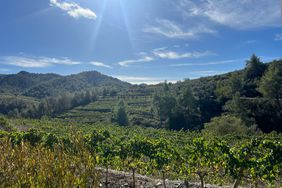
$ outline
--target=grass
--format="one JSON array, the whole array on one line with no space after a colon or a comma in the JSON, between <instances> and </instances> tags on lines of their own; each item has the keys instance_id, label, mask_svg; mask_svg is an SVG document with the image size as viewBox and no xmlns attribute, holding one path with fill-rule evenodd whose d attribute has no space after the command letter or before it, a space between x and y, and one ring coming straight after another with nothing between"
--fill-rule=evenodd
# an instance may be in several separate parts
<instances>
[{"instance_id":1,"label":"grass","mask_svg":"<svg viewBox=\"0 0 282 188\"><path fill-rule=\"evenodd\" d=\"M97 187L98 175L95 169L95 165L93 157L88 151L80 147L80 143L79 137L74 140L79 150L75 153L65 151L62 146L57 145L52 149L39 145L33 146L28 143L22 142L18 145L12 145L10 140L7 138L2 138L0 141L0 149L1 153L0 164L0 187Z\"/></svg>"}]
</instances>

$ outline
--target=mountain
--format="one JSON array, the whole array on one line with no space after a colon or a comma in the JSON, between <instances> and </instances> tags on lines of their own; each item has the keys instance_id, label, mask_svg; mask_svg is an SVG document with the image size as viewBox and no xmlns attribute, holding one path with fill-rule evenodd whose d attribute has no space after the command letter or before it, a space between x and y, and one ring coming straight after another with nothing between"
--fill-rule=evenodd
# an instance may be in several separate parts
<instances>
[{"instance_id":1,"label":"mountain","mask_svg":"<svg viewBox=\"0 0 282 188\"><path fill-rule=\"evenodd\" d=\"M47 82L53 79L57 79L61 77L61 76L54 74L41 74L29 73L25 71L22 71L16 74L6 75L1 75L0 78L0 93L10 94L14 94L18 95L24 92L25 90L30 88L34 86L43 82Z\"/></svg>"},{"instance_id":2,"label":"mountain","mask_svg":"<svg viewBox=\"0 0 282 188\"><path fill-rule=\"evenodd\" d=\"M0 94L6 94L21 95L33 97L40 98L57 95L58 93L69 92L73 92L85 90L90 89L96 87L107 87L124 88L130 86L130 84L109 76L104 75L96 71L91 71L65 76L54 74L38 74L22 71L16 74L6 75L0 75Z\"/></svg>"}]
</instances>

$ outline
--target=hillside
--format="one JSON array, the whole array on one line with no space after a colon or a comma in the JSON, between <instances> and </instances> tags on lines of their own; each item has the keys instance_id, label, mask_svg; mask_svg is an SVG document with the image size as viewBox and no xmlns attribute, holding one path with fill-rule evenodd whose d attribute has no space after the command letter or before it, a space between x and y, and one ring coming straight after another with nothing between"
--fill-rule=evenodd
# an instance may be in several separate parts
<instances>
[{"instance_id":1,"label":"hillside","mask_svg":"<svg viewBox=\"0 0 282 188\"><path fill-rule=\"evenodd\" d=\"M23 93L28 89L34 87L34 86L42 83L43 82L47 82L51 80L61 78L61 76L54 74L38 74L30 73L23 71L20 72L16 74L6 75L1 75L0 78L0 93L13 94L14 94L18 95Z\"/></svg>"},{"instance_id":2,"label":"hillside","mask_svg":"<svg viewBox=\"0 0 282 188\"><path fill-rule=\"evenodd\" d=\"M0 78L0 94L2 93L16 95L21 95L33 97L38 98L43 98L56 95L59 93L69 92L73 92L91 89L94 87L109 87L124 88L130 85L117 79L104 75L96 71L83 72L78 74L63 76L55 74L38 74L22 71L16 74L6 75L2 75Z\"/></svg>"},{"instance_id":3,"label":"hillside","mask_svg":"<svg viewBox=\"0 0 282 188\"><path fill-rule=\"evenodd\" d=\"M239 70L224 74L212 76L191 80L180 81L174 84L170 83L162 83L155 85L133 85L105 75L95 71L85 72L73 75L63 76L52 74L35 74L26 72L22 72L12 75L5 75L0 77L0 84L1 88L0 99L1 113L11 116L19 116L36 118L40 118L45 115L71 121L77 121L91 123L117 123L116 113L119 108L118 104L121 100L126 105L122 109L127 117L129 125L138 125L146 127L168 128L175 130L200 130L215 117L223 117L227 115L235 118L245 126L258 128L264 132L278 131L282 130L281 124L280 95L281 84L279 80L282 61L275 61L268 63L262 63L259 58L254 55L247 62L245 69ZM271 78L272 74L279 78ZM276 82L275 87L270 87ZM263 84L262 80L268 83ZM271 79L274 81L267 81Z\"/></svg>"}]
</instances>

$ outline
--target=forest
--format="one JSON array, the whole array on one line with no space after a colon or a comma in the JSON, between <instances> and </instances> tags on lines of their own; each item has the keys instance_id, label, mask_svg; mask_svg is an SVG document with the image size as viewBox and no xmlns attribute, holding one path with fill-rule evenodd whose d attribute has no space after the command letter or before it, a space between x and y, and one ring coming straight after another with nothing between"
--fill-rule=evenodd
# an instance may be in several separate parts
<instances>
[{"instance_id":1,"label":"forest","mask_svg":"<svg viewBox=\"0 0 282 188\"><path fill-rule=\"evenodd\" d=\"M134 85L94 72L84 72L76 75L64 76L53 74L38 74L23 72L12 75L0 75L0 147L3 154L0 160L0 187L7 187L102 187L113 187L108 170L131 172L130 187L142 187L136 179L137 173L161 180L160 187L170 187L168 180L182 180L182 186L188 187L193 182L200 182L199 186L203 188L208 184L237 187L274 187L279 188L282 176L282 105L282 60L264 63L255 54L247 60L245 69L219 75L170 83L166 82L155 85ZM103 182L99 168L103 168L105 172Z\"/></svg>"}]
</instances>

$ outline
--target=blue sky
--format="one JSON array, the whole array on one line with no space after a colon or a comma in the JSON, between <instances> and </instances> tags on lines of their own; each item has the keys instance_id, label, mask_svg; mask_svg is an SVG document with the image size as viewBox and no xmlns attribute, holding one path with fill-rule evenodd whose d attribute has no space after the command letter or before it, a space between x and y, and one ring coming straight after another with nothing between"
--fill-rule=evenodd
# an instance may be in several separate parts
<instances>
[{"instance_id":1,"label":"blue sky","mask_svg":"<svg viewBox=\"0 0 282 188\"><path fill-rule=\"evenodd\" d=\"M65 75L91 70L96 70L104 74L110 75L132 83L157 83L165 80L173 81L219 74L243 68L246 60L255 52L264 61L282 58L281 0L275 0L19 0L1 0L0 5L0 74L16 73L22 70L41 73L52 72Z\"/></svg>"}]
</instances>

